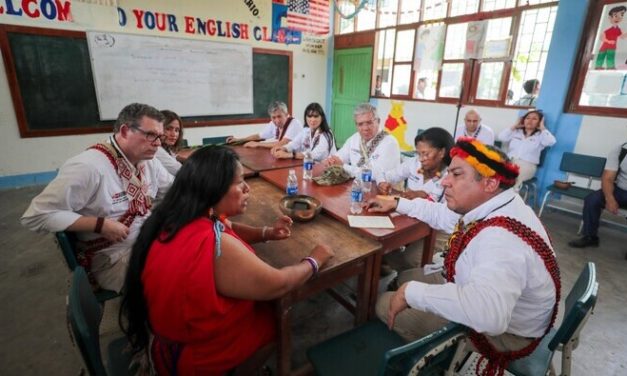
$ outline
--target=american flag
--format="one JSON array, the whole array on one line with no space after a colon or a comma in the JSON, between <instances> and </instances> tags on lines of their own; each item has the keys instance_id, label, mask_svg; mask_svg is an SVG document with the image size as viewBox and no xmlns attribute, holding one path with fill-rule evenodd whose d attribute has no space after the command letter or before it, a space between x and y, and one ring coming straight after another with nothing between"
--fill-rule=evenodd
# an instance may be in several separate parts
<instances>
[{"instance_id":1,"label":"american flag","mask_svg":"<svg viewBox=\"0 0 627 376\"><path fill-rule=\"evenodd\" d=\"M288 27L294 29L313 34L327 34L329 31L329 0L289 0L287 19Z\"/></svg>"}]
</instances>

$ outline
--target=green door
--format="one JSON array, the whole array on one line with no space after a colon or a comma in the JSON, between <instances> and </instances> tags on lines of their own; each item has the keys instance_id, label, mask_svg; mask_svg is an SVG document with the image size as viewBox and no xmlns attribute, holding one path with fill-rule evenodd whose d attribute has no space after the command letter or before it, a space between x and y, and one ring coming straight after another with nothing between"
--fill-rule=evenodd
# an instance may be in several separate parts
<instances>
[{"instance_id":1,"label":"green door","mask_svg":"<svg viewBox=\"0 0 627 376\"><path fill-rule=\"evenodd\" d=\"M372 57L372 48L366 48L346 49L334 51L334 62L332 108L332 125L338 148L353 134L356 132L353 116L353 111L356 105L360 103L367 102L369 98Z\"/></svg>"}]
</instances>

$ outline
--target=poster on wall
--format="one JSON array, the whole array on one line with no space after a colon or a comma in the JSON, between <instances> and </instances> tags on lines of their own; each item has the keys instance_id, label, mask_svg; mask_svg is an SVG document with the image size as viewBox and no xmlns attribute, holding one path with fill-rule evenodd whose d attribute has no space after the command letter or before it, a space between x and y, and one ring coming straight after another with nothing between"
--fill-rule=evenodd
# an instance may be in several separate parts
<instances>
[{"instance_id":1,"label":"poster on wall","mask_svg":"<svg viewBox=\"0 0 627 376\"><path fill-rule=\"evenodd\" d=\"M594 59L592 59L592 69L603 70L615 70L613 69L627 70L627 26L624 21L624 17L627 10L627 1L620 3L607 4L603 9L595 41L594 52Z\"/></svg>"},{"instance_id":2,"label":"poster on wall","mask_svg":"<svg viewBox=\"0 0 627 376\"><path fill-rule=\"evenodd\" d=\"M438 70L440 67L442 59L444 47L445 25L432 25L428 26L422 26L418 28L418 35L415 52L414 65L414 70Z\"/></svg>"}]
</instances>

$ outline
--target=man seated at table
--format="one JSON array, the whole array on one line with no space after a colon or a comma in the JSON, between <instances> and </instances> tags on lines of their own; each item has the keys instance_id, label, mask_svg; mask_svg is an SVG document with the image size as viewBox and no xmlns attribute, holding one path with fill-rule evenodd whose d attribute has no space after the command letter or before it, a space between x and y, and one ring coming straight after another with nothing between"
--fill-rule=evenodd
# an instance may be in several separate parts
<instances>
[{"instance_id":1,"label":"man seated at table","mask_svg":"<svg viewBox=\"0 0 627 376\"><path fill-rule=\"evenodd\" d=\"M377 109L369 103L364 103L357 106L353 113L355 123L357 128L357 132L348 138L341 149L336 153L325 160L324 162L326 166L335 165L341 165L351 176L355 177L360 176L360 170L368 163L372 170L372 176L379 176L381 171L388 171L393 169L400 165L400 151L398 143L395 138L380 128L380 119L377 114Z\"/></svg>"},{"instance_id":2,"label":"man seated at table","mask_svg":"<svg viewBox=\"0 0 627 376\"><path fill-rule=\"evenodd\" d=\"M480 113L475 109L471 109L466 112L463 125L458 125L454 137L455 141L461 137L471 137L475 138L486 145L493 145L495 140L494 131L488 126L483 123Z\"/></svg>"},{"instance_id":3,"label":"man seated at table","mask_svg":"<svg viewBox=\"0 0 627 376\"><path fill-rule=\"evenodd\" d=\"M114 125L114 134L108 138L66 161L53 181L33 200L21 219L21 223L32 230L53 232L70 231L77 233L79 253L78 260L90 273L100 287L120 292L123 285L131 248L145 219L149 216L153 199L162 196L172 183L173 177L154 156L161 145L164 134L163 125L164 117L158 110L148 105L135 103L127 106L121 111Z\"/></svg>"},{"instance_id":4,"label":"man seated at table","mask_svg":"<svg viewBox=\"0 0 627 376\"><path fill-rule=\"evenodd\" d=\"M260 133L247 136L243 138L236 138L232 136L227 137L226 142L228 143L245 142L244 147L255 148L261 147L270 149L275 146L281 146L286 144L293 140L302 132L303 126L299 120L289 115L287 105L283 102L279 101L275 101L268 106L268 110L271 120Z\"/></svg>"},{"instance_id":5,"label":"man seated at table","mask_svg":"<svg viewBox=\"0 0 627 376\"><path fill-rule=\"evenodd\" d=\"M505 351L515 351L517 356L524 356L532 351L554 323L560 296L560 273L548 234L535 214L512 189L519 170L500 150L484 145L472 138L461 138L451 152L452 160L443 183L447 204L435 203L421 199L407 200L402 198L390 201L374 199L368 202L369 212L384 212L392 210L415 217L438 229L454 230L443 266L445 277L439 272L427 275L421 268L399 275L400 288L396 291L383 294L377 301L376 314L399 334L408 340L420 338L440 328L448 321L460 323L471 328L470 338L475 348L490 360L490 366L504 367L513 357Z\"/></svg>"}]
</instances>

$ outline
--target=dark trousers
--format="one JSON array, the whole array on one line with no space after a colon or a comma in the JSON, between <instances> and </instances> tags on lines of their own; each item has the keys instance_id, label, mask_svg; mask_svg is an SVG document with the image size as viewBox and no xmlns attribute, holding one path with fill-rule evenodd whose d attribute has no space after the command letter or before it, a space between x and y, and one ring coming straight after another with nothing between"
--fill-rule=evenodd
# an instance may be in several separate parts
<instances>
[{"instance_id":1,"label":"dark trousers","mask_svg":"<svg viewBox=\"0 0 627 376\"><path fill-rule=\"evenodd\" d=\"M600 220L601 213L605 207L606 201L602 189L590 194L584 199L583 216L583 236L597 236ZM614 188L614 196L621 208L627 207L627 190L623 190L615 185Z\"/></svg>"}]
</instances>

